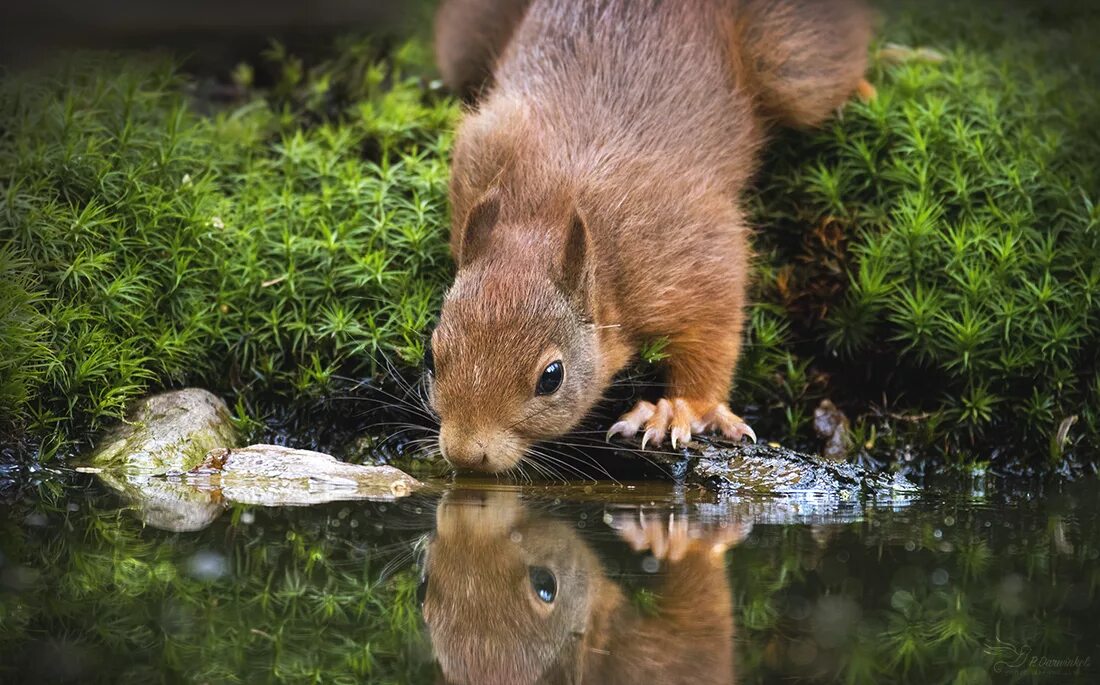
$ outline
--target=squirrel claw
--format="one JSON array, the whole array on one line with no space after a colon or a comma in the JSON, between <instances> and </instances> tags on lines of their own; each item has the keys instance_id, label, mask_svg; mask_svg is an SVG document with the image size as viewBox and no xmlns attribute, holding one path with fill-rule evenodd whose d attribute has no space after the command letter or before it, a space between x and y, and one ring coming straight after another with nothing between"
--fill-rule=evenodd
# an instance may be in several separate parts
<instances>
[{"instance_id":1,"label":"squirrel claw","mask_svg":"<svg viewBox=\"0 0 1100 685\"><path fill-rule=\"evenodd\" d=\"M637 432L638 428L629 422L624 420L620 420L611 426L607 432L604 440L609 442L614 435L620 435L627 439L632 438Z\"/></svg>"},{"instance_id":2,"label":"squirrel claw","mask_svg":"<svg viewBox=\"0 0 1100 685\"><path fill-rule=\"evenodd\" d=\"M644 449L649 442L658 447L662 444L667 433L670 422L673 421L673 404L667 399L660 399L654 407L654 411L646 422L646 430L642 440L642 449Z\"/></svg>"},{"instance_id":3,"label":"squirrel claw","mask_svg":"<svg viewBox=\"0 0 1100 685\"><path fill-rule=\"evenodd\" d=\"M709 429L719 432L728 439L738 441L745 437L749 437L753 443L757 442L757 436L751 427L740 417L732 412L725 403L720 403L704 416L704 422Z\"/></svg>"},{"instance_id":4,"label":"squirrel claw","mask_svg":"<svg viewBox=\"0 0 1100 685\"><path fill-rule=\"evenodd\" d=\"M714 404L707 411L699 412L693 409L693 403L682 398L670 399L661 399L657 404L641 401L609 429L606 435L607 441L618 434L629 440L644 428L640 445L643 450L651 444L656 447L660 446L668 434L673 449L681 448L691 441L693 433L718 432L730 440L740 440L746 436L755 443L757 439L755 432L745 421L731 411L725 403Z\"/></svg>"},{"instance_id":5,"label":"squirrel claw","mask_svg":"<svg viewBox=\"0 0 1100 685\"><path fill-rule=\"evenodd\" d=\"M691 441L691 432L689 428L682 426L673 426L671 433L671 445L673 449L676 449L678 445L683 446Z\"/></svg>"},{"instance_id":6,"label":"squirrel claw","mask_svg":"<svg viewBox=\"0 0 1100 685\"><path fill-rule=\"evenodd\" d=\"M663 441L664 436L664 432L654 427L652 427L647 429L642 438L641 445L641 449L646 449L647 444L652 443L654 447L660 447Z\"/></svg>"},{"instance_id":7,"label":"squirrel claw","mask_svg":"<svg viewBox=\"0 0 1100 685\"><path fill-rule=\"evenodd\" d=\"M633 409L622 416L619 421L612 425L604 438L608 441L617 434L627 439L633 438L643 425L647 423L656 411L656 406L649 402L641 401ZM643 438L643 450L646 442Z\"/></svg>"}]
</instances>

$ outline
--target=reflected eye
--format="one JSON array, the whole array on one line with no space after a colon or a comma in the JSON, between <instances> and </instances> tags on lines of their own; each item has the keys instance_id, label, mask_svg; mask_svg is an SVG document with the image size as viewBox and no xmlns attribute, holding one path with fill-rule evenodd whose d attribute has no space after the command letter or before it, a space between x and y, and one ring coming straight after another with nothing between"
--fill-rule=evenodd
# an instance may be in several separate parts
<instances>
[{"instance_id":1,"label":"reflected eye","mask_svg":"<svg viewBox=\"0 0 1100 685\"><path fill-rule=\"evenodd\" d=\"M547 366L543 372L536 386L536 395L548 395L557 391L561 385L564 377L564 367L561 360L556 360Z\"/></svg>"},{"instance_id":2,"label":"reflected eye","mask_svg":"<svg viewBox=\"0 0 1100 685\"><path fill-rule=\"evenodd\" d=\"M431 342L430 341L426 347L423 357L423 363L429 373L434 376L435 374L435 365Z\"/></svg>"},{"instance_id":3,"label":"reflected eye","mask_svg":"<svg viewBox=\"0 0 1100 685\"><path fill-rule=\"evenodd\" d=\"M529 577L533 589L540 600L548 604L553 602L556 596L556 578L549 570L544 567L531 567L529 571Z\"/></svg>"}]
</instances>

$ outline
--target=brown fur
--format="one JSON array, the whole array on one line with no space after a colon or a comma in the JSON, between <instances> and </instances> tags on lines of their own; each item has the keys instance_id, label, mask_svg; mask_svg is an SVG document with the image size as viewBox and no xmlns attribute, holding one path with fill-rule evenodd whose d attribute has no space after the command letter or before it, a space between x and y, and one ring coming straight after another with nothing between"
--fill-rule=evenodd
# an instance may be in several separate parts
<instances>
[{"instance_id":1,"label":"brown fur","mask_svg":"<svg viewBox=\"0 0 1100 685\"><path fill-rule=\"evenodd\" d=\"M734 682L732 597L724 566L724 551L746 532L730 533L732 526L713 535L680 527L677 557L663 561L665 570L656 591L655 610L646 616L628 601L620 587L608 577L597 557L569 524L532 513L513 492L449 493L437 511L437 528L425 556L425 590L422 612L445 683L456 685L590 684L695 683L728 685ZM534 565L548 569L557 579L557 593L552 605L539 601L530 586L529 571ZM671 549L678 541L668 538L668 521L649 527L667 536L653 545Z\"/></svg>"},{"instance_id":2,"label":"brown fur","mask_svg":"<svg viewBox=\"0 0 1100 685\"><path fill-rule=\"evenodd\" d=\"M562 435L578 423L646 339L667 337L669 393L672 425L685 431L724 425L704 419L725 408L740 348L750 259L749 228L737 201L755 169L770 122L806 127L821 123L856 90L864 70L869 27L861 5L845 0L510 0L450 0L441 7L437 21L437 50L448 85L461 91L480 88L488 72L493 78L479 105L464 118L456 134L452 179L452 248L459 270L432 341L437 366L430 397L442 420L441 447L453 463L494 471L516 466L530 444ZM553 353L564 362L567 380L555 396L534 397L535 383Z\"/></svg>"}]
</instances>

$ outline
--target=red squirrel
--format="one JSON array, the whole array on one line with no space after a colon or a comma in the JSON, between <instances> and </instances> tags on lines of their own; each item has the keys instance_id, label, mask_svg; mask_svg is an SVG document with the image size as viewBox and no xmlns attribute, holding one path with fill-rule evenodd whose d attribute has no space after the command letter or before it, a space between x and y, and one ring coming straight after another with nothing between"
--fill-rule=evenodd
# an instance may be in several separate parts
<instances>
[{"instance_id":1,"label":"red squirrel","mask_svg":"<svg viewBox=\"0 0 1100 685\"><path fill-rule=\"evenodd\" d=\"M514 491L457 491L446 493L436 512L436 528L425 551L420 593L421 611L441 674L437 682L458 685L590 684L599 685L666 683L729 685L735 682L733 598L725 564L726 551L746 537L752 526L737 524L707 528L682 516L670 520L626 511L613 523L619 535L637 551L648 551L661 564L651 606L643 612L608 573L596 553L571 522L559 520L528 507Z\"/></svg>"},{"instance_id":2,"label":"red squirrel","mask_svg":"<svg viewBox=\"0 0 1100 685\"><path fill-rule=\"evenodd\" d=\"M733 440L756 435L727 403L741 344L751 255L748 222L738 200L755 171L768 131L775 126L818 126L862 88L871 31L868 9L857 0L445 0L436 17L436 53L446 86L475 100L456 130L450 191L452 218L451 247L457 270L428 349L429 400L440 419L440 452L455 466L495 472L516 467L535 443L560 437L575 427L648 339L666 338L666 396L655 403L640 401L607 431L629 438L644 430L642 445L685 444L695 432L716 431Z\"/></svg>"}]
</instances>

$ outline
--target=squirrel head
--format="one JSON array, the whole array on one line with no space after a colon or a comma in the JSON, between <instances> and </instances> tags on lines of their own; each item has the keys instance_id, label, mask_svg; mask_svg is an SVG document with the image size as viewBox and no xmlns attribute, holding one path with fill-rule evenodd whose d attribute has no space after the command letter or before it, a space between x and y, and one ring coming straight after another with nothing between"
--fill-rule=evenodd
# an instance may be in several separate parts
<instances>
[{"instance_id":1,"label":"squirrel head","mask_svg":"<svg viewBox=\"0 0 1100 685\"><path fill-rule=\"evenodd\" d=\"M429 399L440 420L440 446L443 456L455 466L493 472L505 471L519 465L532 444L562 435L574 427L600 398L599 352L593 305L594 276L591 243L586 224L575 208L544 213L554 218L513 220L503 217L500 191L490 190L470 211L454 244L458 271L454 284L445 297L438 325L432 336L427 361L430 380Z\"/></svg>"},{"instance_id":2,"label":"squirrel head","mask_svg":"<svg viewBox=\"0 0 1100 685\"><path fill-rule=\"evenodd\" d=\"M615 594L596 556L568 523L538 514L524 505L515 492L454 491L443 497L436 512L436 527L424 554L419 594L421 612L445 682L452 684L579 682L573 673L583 661L583 640L593 626L594 612L607 611L608 597Z\"/></svg>"}]
</instances>

